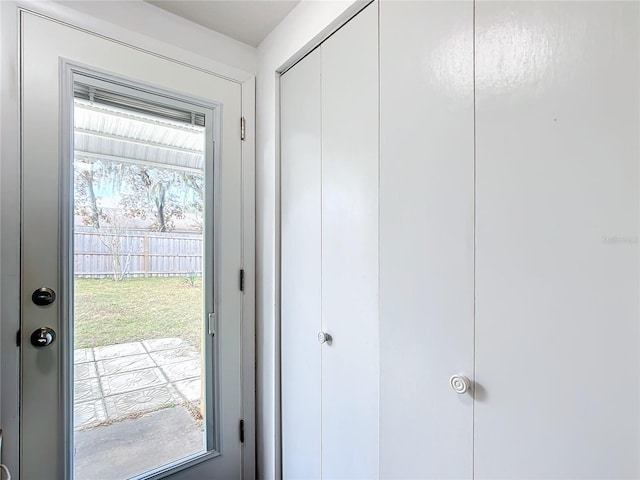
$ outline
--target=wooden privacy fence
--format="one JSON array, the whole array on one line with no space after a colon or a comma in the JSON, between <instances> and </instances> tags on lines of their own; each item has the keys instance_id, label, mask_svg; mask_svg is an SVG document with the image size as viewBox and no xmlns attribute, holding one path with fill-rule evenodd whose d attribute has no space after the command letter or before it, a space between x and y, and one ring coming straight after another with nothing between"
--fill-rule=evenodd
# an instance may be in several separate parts
<instances>
[{"instance_id":1,"label":"wooden privacy fence","mask_svg":"<svg viewBox=\"0 0 640 480\"><path fill-rule=\"evenodd\" d=\"M81 278L136 277L201 276L202 270L203 235L188 233L127 232L108 231L102 232L92 231L74 231L74 275Z\"/></svg>"}]
</instances>

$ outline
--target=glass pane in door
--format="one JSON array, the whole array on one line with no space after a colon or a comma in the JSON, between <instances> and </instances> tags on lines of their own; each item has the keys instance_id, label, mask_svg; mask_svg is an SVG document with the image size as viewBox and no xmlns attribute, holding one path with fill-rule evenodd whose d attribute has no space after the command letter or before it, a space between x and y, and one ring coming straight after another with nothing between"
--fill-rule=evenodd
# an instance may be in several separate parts
<instances>
[{"instance_id":1,"label":"glass pane in door","mask_svg":"<svg viewBox=\"0 0 640 480\"><path fill-rule=\"evenodd\" d=\"M205 244L205 128L193 120L184 121L148 113L144 108L128 107L112 102L100 102L93 96L74 99L73 301L74 363L73 367L74 437L74 473L76 480L130 478L206 451L204 386L206 382L204 368L206 281Z\"/></svg>"}]
</instances>

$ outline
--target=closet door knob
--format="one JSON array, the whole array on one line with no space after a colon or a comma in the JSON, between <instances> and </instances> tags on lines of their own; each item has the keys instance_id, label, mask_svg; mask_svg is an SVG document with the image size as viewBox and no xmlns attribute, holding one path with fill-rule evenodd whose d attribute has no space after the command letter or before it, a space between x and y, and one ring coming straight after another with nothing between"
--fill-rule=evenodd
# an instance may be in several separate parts
<instances>
[{"instance_id":1,"label":"closet door knob","mask_svg":"<svg viewBox=\"0 0 640 480\"><path fill-rule=\"evenodd\" d=\"M450 385L455 392L459 394L464 394L468 392L470 388L471 384L470 380L466 377L462 375L453 375L450 379Z\"/></svg>"},{"instance_id":2,"label":"closet door knob","mask_svg":"<svg viewBox=\"0 0 640 480\"><path fill-rule=\"evenodd\" d=\"M320 344L329 343L331 343L332 338L331 335L325 332L319 332L317 336L317 338Z\"/></svg>"}]
</instances>

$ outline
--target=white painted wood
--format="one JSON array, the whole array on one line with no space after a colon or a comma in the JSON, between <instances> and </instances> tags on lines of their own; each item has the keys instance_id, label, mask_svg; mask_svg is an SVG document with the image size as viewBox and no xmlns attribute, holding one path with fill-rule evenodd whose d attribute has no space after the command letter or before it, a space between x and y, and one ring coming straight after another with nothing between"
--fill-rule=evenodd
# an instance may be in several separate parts
<instances>
[{"instance_id":1,"label":"white painted wood","mask_svg":"<svg viewBox=\"0 0 640 480\"><path fill-rule=\"evenodd\" d=\"M145 2L122 2L116 10L106 3L85 1L37 2L30 0L8 0L21 8L94 33L123 42L133 47L199 68L204 69L210 73L240 82L244 82L250 79L257 66L257 52L255 48L237 41L218 32L202 28L185 19L174 15ZM139 22L139 18L146 18L146 23Z\"/></svg>"},{"instance_id":2,"label":"white painted wood","mask_svg":"<svg viewBox=\"0 0 640 480\"><path fill-rule=\"evenodd\" d=\"M377 75L359 76L368 51L363 31L343 45L336 42L361 16L322 45L322 327L333 339L322 346L322 473L325 478L596 478L638 478L640 403L639 379L638 276L639 42L638 3L556 3L480 2L475 6L477 111L474 125L474 8L471 2L381 2L380 7L380 338L370 338L377 325L364 322L367 296L378 273L366 239L375 243L376 231L366 219L377 214L366 161L369 144L360 141L369 121L377 116L375 96L367 106L359 104ZM379 340L379 472L372 465L368 440L378 441L375 388L370 388ZM448 384L452 374L474 379L475 407L469 394L457 395ZM476 131L477 163L474 170L474 126ZM474 199L477 227L474 259ZM351 117L355 109L369 113Z\"/></svg>"},{"instance_id":3,"label":"white painted wood","mask_svg":"<svg viewBox=\"0 0 640 480\"><path fill-rule=\"evenodd\" d=\"M281 253L281 356L282 420L282 470L284 479L321 479L321 348L316 337L321 328L321 67L320 51L316 50L281 78Z\"/></svg>"},{"instance_id":4,"label":"white painted wood","mask_svg":"<svg viewBox=\"0 0 640 480\"><path fill-rule=\"evenodd\" d=\"M322 67L322 327L334 340L322 345L322 476L327 479L350 478L376 478L378 474L378 271L378 100L377 3L367 8L321 45Z\"/></svg>"},{"instance_id":5,"label":"white painted wood","mask_svg":"<svg viewBox=\"0 0 640 480\"><path fill-rule=\"evenodd\" d=\"M242 397L242 416L244 420L245 438L242 457L243 462L242 479L256 479L256 373L255 369L256 359L256 308L255 301L256 297L255 222L255 152L256 130L255 105L255 76L242 83L242 116L246 119L245 139L242 143L242 221L243 236L242 265L245 272L244 294L242 298L242 325L243 371L242 384L243 392L248 393Z\"/></svg>"},{"instance_id":6,"label":"white painted wood","mask_svg":"<svg viewBox=\"0 0 640 480\"><path fill-rule=\"evenodd\" d=\"M19 397L20 385L19 381L20 361L19 349L16 345L15 336L20 328L20 211L17 207L20 203L20 140L18 44L19 30L14 2L0 2L0 54L4 63L0 71L0 273L0 417L3 433L1 460L15 475L19 468Z\"/></svg>"},{"instance_id":7,"label":"white painted wood","mask_svg":"<svg viewBox=\"0 0 640 480\"><path fill-rule=\"evenodd\" d=\"M639 55L639 14L637 2L478 2L476 6L477 138L477 270L476 379L482 389L475 406L475 473L477 479L639 478L639 399L638 263Z\"/></svg>"},{"instance_id":8,"label":"white painted wood","mask_svg":"<svg viewBox=\"0 0 640 480\"><path fill-rule=\"evenodd\" d=\"M474 208L473 121L473 5L471 1L447 2L381 2L380 10L380 478L420 479L472 478L472 399L469 394L457 395L449 385L450 376L457 373L473 379L473 222Z\"/></svg>"},{"instance_id":9,"label":"white painted wood","mask_svg":"<svg viewBox=\"0 0 640 480\"><path fill-rule=\"evenodd\" d=\"M222 103L221 188L219 193L221 232L220 292L218 310L220 335L225 337L219 348L221 395L221 428L222 456L182 472L173 478L201 478L215 474L222 478L240 478L241 450L238 435L238 423L241 416L242 383L241 340L242 336L241 295L238 289L238 274L242 259L242 235L241 194L242 170L240 132L241 84L158 57L25 12L23 16L23 209L22 213L23 239L22 400L22 478L62 478L65 447L58 414L66 410L59 400L62 337L50 348L37 351L29 344L29 334L40 325L49 325L61 332L65 319L59 318L55 309L39 309L30 302L30 292L42 285L48 285L61 293L58 259L59 217L58 207L59 163L59 62L61 57L153 85Z\"/></svg>"},{"instance_id":10,"label":"white painted wood","mask_svg":"<svg viewBox=\"0 0 640 480\"><path fill-rule=\"evenodd\" d=\"M259 58L257 84L256 217L256 240L260 248L256 251L257 277L256 302L259 321L256 325L256 337L258 357L256 368L257 386L259 393L257 404L257 442L258 446L257 461L261 479L281 479L280 392L280 299L279 290L281 278L279 269L280 261L280 131L278 75L294 56L296 60L301 58L298 53L307 53L362 8L360 0L340 0L328 2L300 2L261 44L258 50Z\"/></svg>"}]
</instances>

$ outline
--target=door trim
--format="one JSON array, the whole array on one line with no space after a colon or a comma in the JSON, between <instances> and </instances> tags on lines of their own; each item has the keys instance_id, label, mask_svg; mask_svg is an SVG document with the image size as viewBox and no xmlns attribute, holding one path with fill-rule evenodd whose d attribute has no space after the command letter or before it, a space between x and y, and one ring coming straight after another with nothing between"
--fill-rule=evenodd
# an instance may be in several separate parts
<instances>
[{"instance_id":1,"label":"door trim","mask_svg":"<svg viewBox=\"0 0 640 480\"><path fill-rule=\"evenodd\" d=\"M255 76L242 83L241 92L242 114L245 119L246 135L241 147L242 169L242 215L243 235L242 266L245 272L244 291L242 297L242 386L243 390L242 401L242 413L244 421L244 433L242 479L257 479L256 464L256 354L256 272L255 263L256 251L255 234L256 214L255 191L255 155L256 149Z\"/></svg>"}]
</instances>

